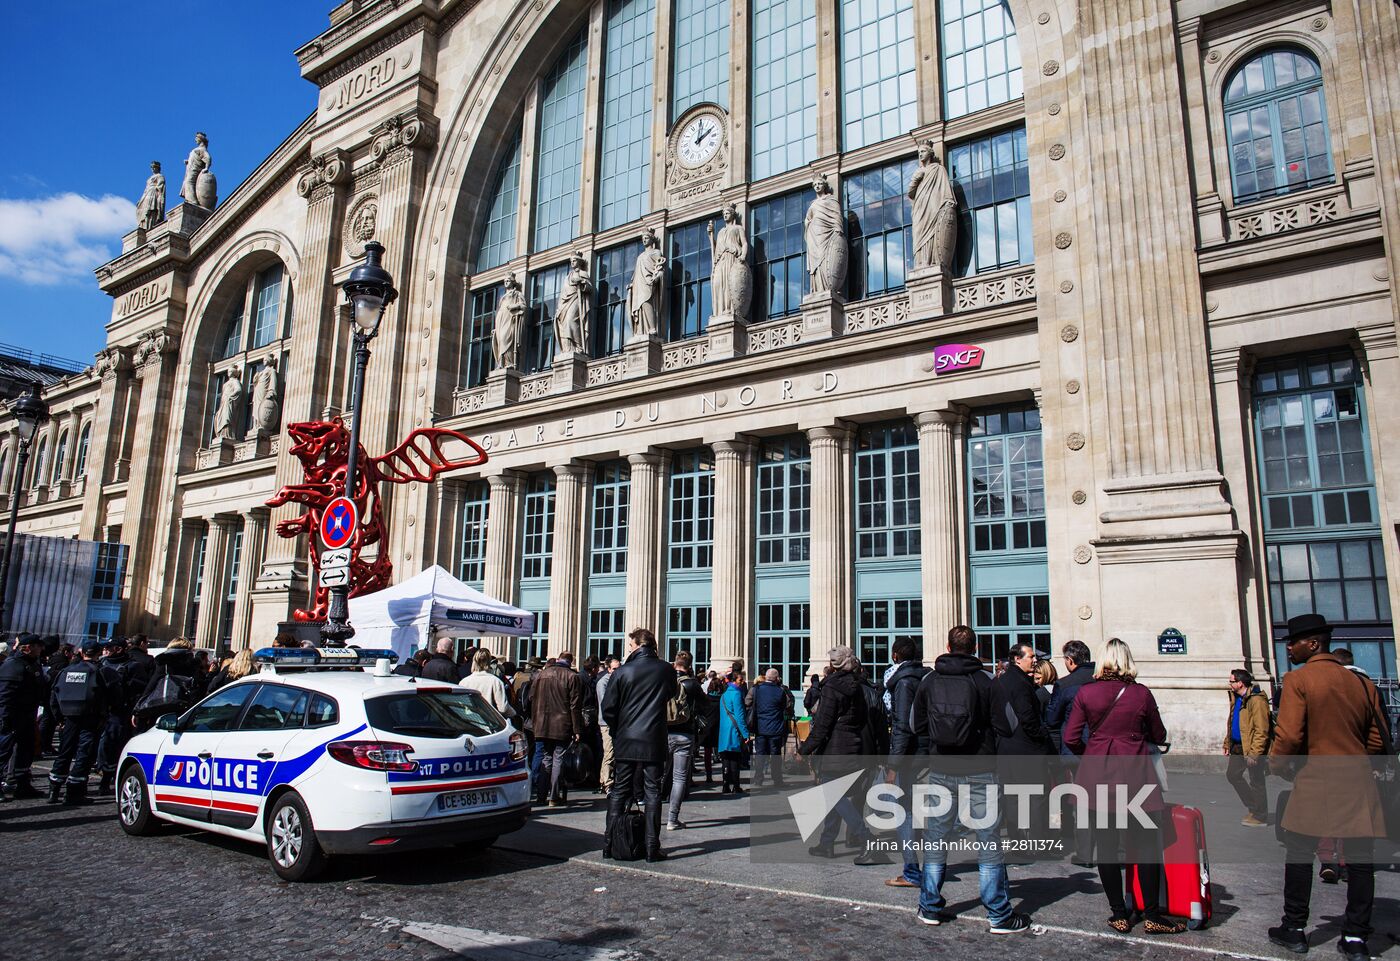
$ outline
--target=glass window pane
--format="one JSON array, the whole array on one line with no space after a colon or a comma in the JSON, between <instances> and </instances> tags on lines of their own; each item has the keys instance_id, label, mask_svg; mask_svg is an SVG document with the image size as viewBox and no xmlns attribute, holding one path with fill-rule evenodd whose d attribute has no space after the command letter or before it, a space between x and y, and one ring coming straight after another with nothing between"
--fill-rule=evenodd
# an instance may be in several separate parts
<instances>
[{"instance_id":1,"label":"glass window pane","mask_svg":"<svg viewBox=\"0 0 1400 961\"><path fill-rule=\"evenodd\" d=\"M542 82L539 110L539 139L536 159L535 218L533 249L543 250L569 242L577 235L583 138L584 104L587 67L587 28L581 30Z\"/></svg>"}]
</instances>

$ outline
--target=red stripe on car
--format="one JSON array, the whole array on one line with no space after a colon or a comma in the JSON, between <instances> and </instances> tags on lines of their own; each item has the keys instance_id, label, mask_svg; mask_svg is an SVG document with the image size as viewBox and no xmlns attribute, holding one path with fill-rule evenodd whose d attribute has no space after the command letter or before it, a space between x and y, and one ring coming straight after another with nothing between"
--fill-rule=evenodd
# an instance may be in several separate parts
<instances>
[{"instance_id":1,"label":"red stripe on car","mask_svg":"<svg viewBox=\"0 0 1400 961\"><path fill-rule=\"evenodd\" d=\"M449 782L438 782L419 784L394 785L390 791L394 795L433 793L462 789L475 788L517 782L527 779L529 775L528 770L509 775L480 779Z\"/></svg>"}]
</instances>

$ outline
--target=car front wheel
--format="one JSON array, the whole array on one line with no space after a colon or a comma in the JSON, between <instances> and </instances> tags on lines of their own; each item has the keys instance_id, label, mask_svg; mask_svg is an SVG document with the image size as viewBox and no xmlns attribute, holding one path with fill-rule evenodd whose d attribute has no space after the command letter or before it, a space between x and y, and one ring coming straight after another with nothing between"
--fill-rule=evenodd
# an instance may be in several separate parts
<instances>
[{"instance_id":1,"label":"car front wheel","mask_svg":"<svg viewBox=\"0 0 1400 961\"><path fill-rule=\"evenodd\" d=\"M155 834L160 824L151 811L150 798L144 774L139 764L132 761L122 770L117 789L117 802L119 821L124 832L132 836L147 836Z\"/></svg>"},{"instance_id":2,"label":"car front wheel","mask_svg":"<svg viewBox=\"0 0 1400 961\"><path fill-rule=\"evenodd\" d=\"M295 882L309 880L325 868L327 858L317 839L312 822L303 800L296 793L286 793L279 798L268 813L266 828L268 853L274 872L282 879Z\"/></svg>"}]
</instances>

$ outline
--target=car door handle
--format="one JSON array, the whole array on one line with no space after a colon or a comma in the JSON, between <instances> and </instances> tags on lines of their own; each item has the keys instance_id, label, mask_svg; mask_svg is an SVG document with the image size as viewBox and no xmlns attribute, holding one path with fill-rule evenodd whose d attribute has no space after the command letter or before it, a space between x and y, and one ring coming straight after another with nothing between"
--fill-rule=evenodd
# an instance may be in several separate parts
<instances>
[{"instance_id":1,"label":"car door handle","mask_svg":"<svg viewBox=\"0 0 1400 961\"><path fill-rule=\"evenodd\" d=\"M198 756L200 759L207 760L212 759L212 752L208 751L198 752Z\"/></svg>"},{"instance_id":2,"label":"car door handle","mask_svg":"<svg viewBox=\"0 0 1400 961\"><path fill-rule=\"evenodd\" d=\"M257 757L264 760L270 759L274 757L274 752L269 750L265 750L257 753Z\"/></svg>"}]
</instances>

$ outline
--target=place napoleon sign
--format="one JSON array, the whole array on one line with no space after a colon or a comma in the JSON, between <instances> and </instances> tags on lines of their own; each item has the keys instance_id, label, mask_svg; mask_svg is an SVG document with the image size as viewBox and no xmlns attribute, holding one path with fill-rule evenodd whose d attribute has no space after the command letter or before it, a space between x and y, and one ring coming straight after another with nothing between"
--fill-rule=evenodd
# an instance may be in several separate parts
<instances>
[{"instance_id":1,"label":"place napoleon sign","mask_svg":"<svg viewBox=\"0 0 1400 961\"><path fill-rule=\"evenodd\" d=\"M1168 627L1157 636L1158 655L1185 655L1187 651L1187 638L1182 632L1173 627Z\"/></svg>"}]
</instances>

